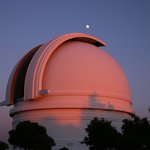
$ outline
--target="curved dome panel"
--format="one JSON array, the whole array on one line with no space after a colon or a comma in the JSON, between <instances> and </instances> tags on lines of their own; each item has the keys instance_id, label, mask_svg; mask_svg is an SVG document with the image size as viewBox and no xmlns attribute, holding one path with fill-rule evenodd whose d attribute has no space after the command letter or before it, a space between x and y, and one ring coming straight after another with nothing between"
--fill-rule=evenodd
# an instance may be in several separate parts
<instances>
[{"instance_id":1,"label":"curved dome panel","mask_svg":"<svg viewBox=\"0 0 150 150\"><path fill-rule=\"evenodd\" d=\"M126 100L130 101L130 93L129 89L128 82L121 68L111 56L103 50L95 46L88 43L77 41L68 41L59 46L53 53L49 59L46 65L43 76L43 80L42 89L48 89L50 93L94 93L126 99Z\"/></svg>"},{"instance_id":2,"label":"curved dome panel","mask_svg":"<svg viewBox=\"0 0 150 150\"><path fill-rule=\"evenodd\" d=\"M51 103L54 107L64 108L69 107L76 108L76 107L92 109L94 108L99 109L115 110L128 112L132 112L131 105L131 99L129 87L128 82L125 76L123 71L117 62L107 53L102 49L95 46L91 44L79 41L67 41L62 44L58 47L55 50L51 56L48 60L45 68L42 80L42 89L49 91L48 95L53 96L60 96L60 102L54 102L54 105ZM68 102L67 97L69 97L72 96L72 98L70 98L70 102ZM90 97L84 100L83 96L84 97ZM79 101L80 98L82 102ZM87 100L90 99L90 102Z\"/></svg>"}]
</instances>

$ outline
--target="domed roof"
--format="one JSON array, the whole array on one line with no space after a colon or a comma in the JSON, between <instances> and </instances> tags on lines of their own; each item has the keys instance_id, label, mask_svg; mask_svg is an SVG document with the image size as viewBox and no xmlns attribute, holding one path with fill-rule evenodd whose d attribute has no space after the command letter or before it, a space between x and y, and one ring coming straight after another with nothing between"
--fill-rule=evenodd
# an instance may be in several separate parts
<instances>
[{"instance_id":1,"label":"domed roof","mask_svg":"<svg viewBox=\"0 0 150 150\"><path fill-rule=\"evenodd\" d=\"M113 105L116 110L123 111L131 112L131 100L129 87L128 82L126 78L124 73L118 63L107 53L102 49L98 47L106 44L95 37L85 34L77 33L73 33L58 37L51 41L45 44L39 46L31 50L27 55L23 57L14 70L10 78L7 90L6 98L7 100L6 105L13 104L15 101L15 99L24 98L24 100L30 99L34 100L44 95L72 95L76 96L78 95L82 96L87 95L94 95L99 98L102 103ZM13 94L19 92L21 88L19 88L17 92L17 87L22 87L22 91L23 91L21 95ZM19 83L18 80L23 76L22 83Z\"/></svg>"},{"instance_id":2,"label":"domed roof","mask_svg":"<svg viewBox=\"0 0 150 150\"><path fill-rule=\"evenodd\" d=\"M107 108L113 107L113 109L129 111L130 113L131 109L130 107L131 101L129 87L128 82L125 76L123 71L117 62L107 53L103 49L99 48L94 45L85 42L77 41L69 41L62 44L55 50L48 61L44 71L42 89L47 89L51 95L70 95L77 96L92 95L97 98L99 97L101 104L106 105L108 104Z\"/></svg>"},{"instance_id":3,"label":"domed roof","mask_svg":"<svg viewBox=\"0 0 150 150\"><path fill-rule=\"evenodd\" d=\"M72 92L87 93L85 92L112 96L125 99L130 100L130 93L129 89L128 82L121 68L115 60L107 53L103 50L91 44L85 42L75 41L68 41L59 46L51 56L46 65L43 77L42 89L47 89L51 92L65 92L67 93Z\"/></svg>"}]
</instances>

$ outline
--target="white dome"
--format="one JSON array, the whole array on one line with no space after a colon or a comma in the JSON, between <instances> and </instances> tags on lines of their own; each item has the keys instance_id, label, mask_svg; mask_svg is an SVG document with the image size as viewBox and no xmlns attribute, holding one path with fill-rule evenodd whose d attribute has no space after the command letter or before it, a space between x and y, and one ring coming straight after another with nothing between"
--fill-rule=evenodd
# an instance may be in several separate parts
<instances>
[{"instance_id":1,"label":"white dome","mask_svg":"<svg viewBox=\"0 0 150 150\"><path fill-rule=\"evenodd\" d=\"M95 98L97 98L97 104L101 104L102 108L100 109L111 109L115 110L128 112L132 112L131 105L131 100L129 87L128 82L123 71L116 61L107 53L99 47L105 45L103 42L96 38L88 35L82 34L68 34L57 38L43 45L38 46L25 55L17 65L14 70L10 78L7 90L7 95L6 99L8 100L10 104L13 104L17 99L24 98L24 100L31 99L36 99L40 97L44 94L57 96L62 95L62 99L66 96L88 96L95 95ZM73 107L90 107L85 101L78 103L75 99L76 106ZM64 103L68 108L73 106L67 106L67 104L61 99L62 105L59 101L58 106L60 105L64 107ZM101 107L97 105L91 107L95 107Z\"/></svg>"},{"instance_id":2,"label":"white dome","mask_svg":"<svg viewBox=\"0 0 150 150\"><path fill-rule=\"evenodd\" d=\"M24 56L15 67L10 76L6 93L6 100L2 105L11 105L15 104L13 108L11 109L10 114L13 118L13 126L22 121L28 120L37 122L46 127L51 137L53 137L56 142L56 150L64 146L68 147L69 143L72 143L69 149L74 150L80 149L84 150L88 149L79 143L83 138L85 133L84 130L87 124L94 117L103 117L109 120L112 120L116 126L120 126L122 119L129 118L132 112L130 91L127 79L123 71L117 62L105 51L98 46L105 46L105 43L95 37L86 34L78 33L73 33L60 36L42 45L37 46Z\"/></svg>"}]
</instances>

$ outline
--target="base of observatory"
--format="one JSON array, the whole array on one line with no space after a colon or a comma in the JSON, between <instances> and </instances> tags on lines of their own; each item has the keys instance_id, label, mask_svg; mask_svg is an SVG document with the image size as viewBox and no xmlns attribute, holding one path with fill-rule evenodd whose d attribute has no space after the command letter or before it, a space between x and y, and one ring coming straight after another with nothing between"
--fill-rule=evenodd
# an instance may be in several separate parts
<instances>
[{"instance_id":1,"label":"base of observatory","mask_svg":"<svg viewBox=\"0 0 150 150\"><path fill-rule=\"evenodd\" d=\"M16 109L12 109L10 114L13 114L13 126L15 127L19 122L29 120L34 122L38 122L40 125L44 126L47 130L48 135L53 138L57 145L52 148L54 150L58 150L61 148L66 147L70 149L68 150L77 150L81 149L84 150L88 150L88 147L85 145L80 143L84 138L86 135L85 129L91 120L95 117L101 118L102 117L108 120L112 120L112 125L115 126L119 131L122 123L122 120L126 118L130 118L130 115L127 113L117 111L113 111L94 109L48 109L38 110L24 111L14 114L15 110Z\"/></svg>"}]
</instances>

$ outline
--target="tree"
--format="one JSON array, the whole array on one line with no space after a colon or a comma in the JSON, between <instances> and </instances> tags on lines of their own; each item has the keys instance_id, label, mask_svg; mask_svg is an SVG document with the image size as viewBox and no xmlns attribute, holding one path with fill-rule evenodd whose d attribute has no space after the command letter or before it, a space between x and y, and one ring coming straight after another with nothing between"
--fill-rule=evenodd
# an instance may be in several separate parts
<instances>
[{"instance_id":1,"label":"tree","mask_svg":"<svg viewBox=\"0 0 150 150\"><path fill-rule=\"evenodd\" d=\"M60 150L70 150L68 148L64 147L62 148L58 149Z\"/></svg>"},{"instance_id":2,"label":"tree","mask_svg":"<svg viewBox=\"0 0 150 150\"><path fill-rule=\"evenodd\" d=\"M84 144L85 144L90 147L90 150L105 150L110 149L117 148L118 144L118 140L121 135L113 126L112 128L111 121L107 121L102 118L99 120L98 118L94 118L90 123L85 130L87 133L87 135L81 143Z\"/></svg>"},{"instance_id":3,"label":"tree","mask_svg":"<svg viewBox=\"0 0 150 150\"><path fill-rule=\"evenodd\" d=\"M133 119L125 119L123 120L123 124L121 130L122 128L122 135L120 149L123 150L149 150L150 148L150 122L146 119L148 118L143 118L141 119L137 116L133 115L132 118Z\"/></svg>"},{"instance_id":4,"label":"tree","mask_svg":"<svg viewBox=\"0 0 150 150\"><path fill-rule=\"evenodd\" d=\"M9 148L7 143L6 143L2 141L0 141L0 150L5 150Z\"/></svg>"},{"instance_id":5,"label":"tree","mask_svg":"<svg viewBox=\"0 0 150 150\"><path fill-rule=\"evenodd\" d=\"M37 123L33 123L29 121L23 121L25 122L21 122L15 127L17 128L10 131L9 132L9 140L8 138L9 143L15 147L24 148L26 150L35 149L34 144L35 146L35 141L38 141L38 147L40 144L42 145L43 140L39 141L39 139L41 139L41 136L45 138L43 139L46 139L46 143L47 142L45 146L45 147L47 146L50 150L50 145L53 146L55 145L55 143L52 138L50 138L47 134L45 127L41 126ZM38 150L39 146L38 149L36 146L37 150ZM52 143L51 141L52 139ZM51 143L48 143L49 142Z\"/></svg>"},{"instance_id":6,"label":"tree","mask_svg":"<svg viewBox=\"0 0 150 150\"><path fill-rule=\"evenodd\" d=\"M55 146L55 143L53 139L47 135L45 134L41 134L37 136L36 136L33 141L34 149L37 150L51 150L52 146Z\"/></svg>"}]
</instances>

